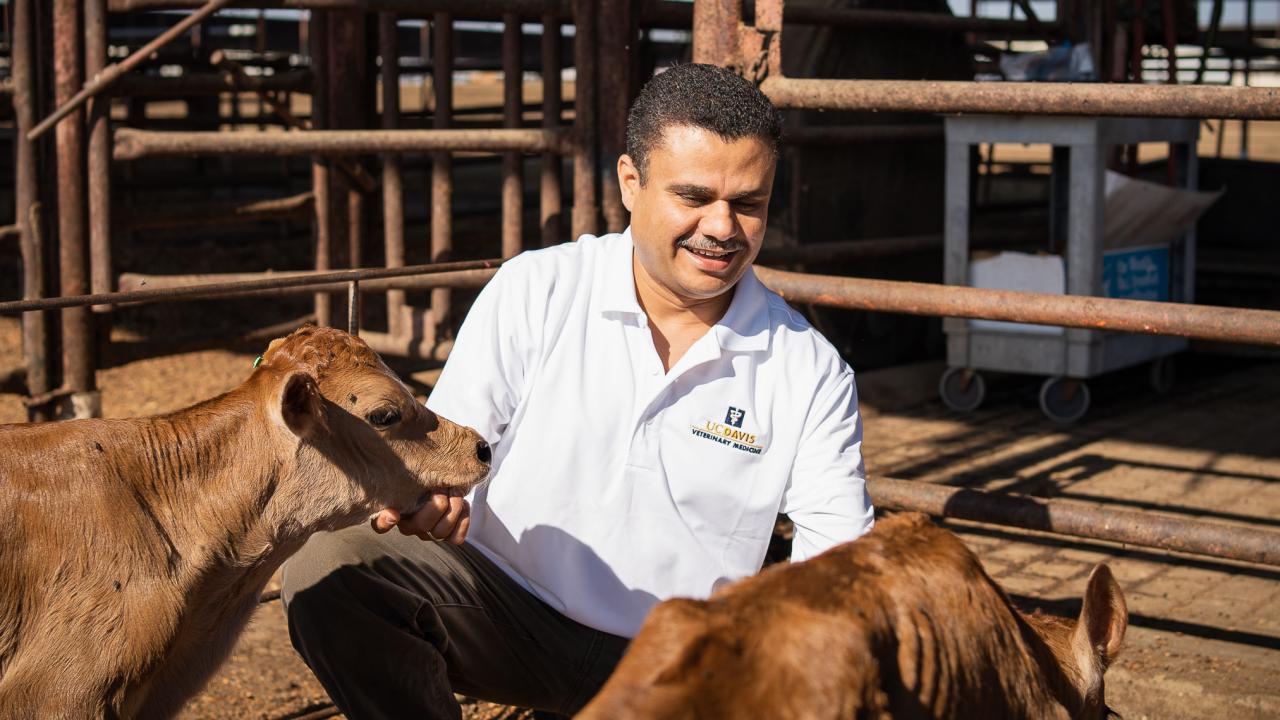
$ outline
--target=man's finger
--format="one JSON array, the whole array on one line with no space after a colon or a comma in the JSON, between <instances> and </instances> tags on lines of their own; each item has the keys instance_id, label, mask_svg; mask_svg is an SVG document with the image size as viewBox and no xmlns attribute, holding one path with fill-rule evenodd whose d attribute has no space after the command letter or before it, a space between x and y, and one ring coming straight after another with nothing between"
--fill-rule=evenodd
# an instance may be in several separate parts
<instances>
[{"instance_id":1,"label":"man's finger","mask_svg":"<svg viewBox=\"0 0 1280 720\"><path fill-rule=\"evenodd\" d=\"M450 543L457 545L462 545L466 538L470 523L470 507L468 503L464 507L463 512L453 530L445 539Z\"/></svg>"},{"instance_id":2,"label":"man's finger","mask_svg":"<svg viewBox=\"0 0 1280 720\"><path fill-rule=\"evenodd\" d=\"M445 539L451 535L467 504L465 498L455 497L449 497L449 509L437 522L430 530L431 534L438 539Z\"/></svg>"},{"instance_id":3,"label":"man's finger","mask_svg":"<svg viewBox=\"0 0 1280 720\"><path fill-rule=\"evenodd\" d=\"M428 535L434 527L450 508L449 495L431 495L423 507L412 514L402 518L398 525L400 532L406 535L415 535L423 539L429 539Z\"/></svg>"},{"instance_id":4,"label":"man's finger","mask_svg":"<svg viewBox=\"0 0 1280 720\"><path fill-rule=\"evenodd\" d=\"M398 524L401 519L400 513L392 508L385 508L371 518L371 524L374 531L378 533L385 533Z\"/></svg>"}]
</instances>

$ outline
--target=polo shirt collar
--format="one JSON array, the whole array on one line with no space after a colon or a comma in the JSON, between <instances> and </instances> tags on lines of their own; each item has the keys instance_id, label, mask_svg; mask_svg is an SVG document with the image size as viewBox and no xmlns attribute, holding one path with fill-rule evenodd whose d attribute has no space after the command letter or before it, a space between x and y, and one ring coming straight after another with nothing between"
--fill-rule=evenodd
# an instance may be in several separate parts
<instances>
[{"instance_id":1,"label":"polo shirt collar","mask_svg":"<svg viewBox=\"0 0 1280 720\"><path fill-rule=\"evenodd\" d=\"M725 315L711 330L719 346L726 350L747 352L767 350L769 341L769 314L767 290L755 275L753 268L748 268L734 289L734 296ZM645 314L636 297L632 257L634 249L630 226L622 233L626 242L616 244L616 249L606 261L600 309L601 313L620 314L643 317Z\"/></svg>"}]
</instances>

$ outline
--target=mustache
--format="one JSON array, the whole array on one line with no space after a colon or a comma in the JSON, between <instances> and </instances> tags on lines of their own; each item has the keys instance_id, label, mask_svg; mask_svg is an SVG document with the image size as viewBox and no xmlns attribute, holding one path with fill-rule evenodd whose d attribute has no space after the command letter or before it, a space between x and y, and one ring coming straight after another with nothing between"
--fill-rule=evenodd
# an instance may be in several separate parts
<instances>
[{"instance_id":1,"label":"mustache","mask_svg":"<svg viewBox=\"0 0 1280 720\"><path fill-rule=\"evenodd\" d=\"M747 246L746 243L740 240L733 239L725 241L719 241L701 237L695 238L691 237L681 239L677 242L677 246L692 250L697 250L723 252L735 252L743 249Z\"/></svg>"}]
</instances>

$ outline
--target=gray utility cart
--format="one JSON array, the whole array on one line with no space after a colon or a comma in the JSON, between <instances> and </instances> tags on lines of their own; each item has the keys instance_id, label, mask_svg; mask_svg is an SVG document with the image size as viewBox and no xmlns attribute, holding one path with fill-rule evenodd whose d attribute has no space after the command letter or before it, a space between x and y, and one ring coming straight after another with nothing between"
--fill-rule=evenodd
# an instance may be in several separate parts
<instances>
[{"instance_id":1,"label":"gray utility cart","mask_svg":"<svg viewBox=\"0 0 1280 720\"><path fill-rule=\"evenodd\" d=\"M1065 266L1065 293L1075 295L1123 297L1193 302L1195 242L1194 222L1186 233L1163 245L1113 250L1103 246L1105 169L1109 149L1115 145L1154 141L1171 143L1180 187L1197 188L1197 120L1076 117L957 116L946 118L945 283L974 286L969 239L970 221L971 146L983 143L1037 143L1053 145L1047 257ZM1073 328L1055 328L950 318L945 320L948 367L938 385L945 405L962 412L978 408L987 391L981 370L1047 376L1040 390L1040 406L1047 416L1062 423L1075 421L1086 413L1091 399L1085 380L1109 371L1151 362L1151 382L1158 391L1166 391L1172 382L1171 355L1186 348L1184 338L1115 333ZM1130 284L1122 278L1117 289L1116 273L1128 273L1130 268L1141 268L1146 293L1126 293Z\"/></svg>"}]
</instances>

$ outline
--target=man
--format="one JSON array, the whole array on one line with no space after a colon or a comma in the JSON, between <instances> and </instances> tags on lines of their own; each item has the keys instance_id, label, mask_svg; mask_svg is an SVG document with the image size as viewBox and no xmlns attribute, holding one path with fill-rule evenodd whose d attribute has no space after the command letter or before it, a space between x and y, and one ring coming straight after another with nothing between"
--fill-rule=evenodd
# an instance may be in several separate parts
<instances>
[{"instance_id":1,"label":"man","mask_svg":"<svg viewBox=\"0 0 1280 720\"><path fill-rule=\"evenodd\" d=\"M866 531L873 521L860 456L861 430L852 371L804 319L762 286L749 269L764 235L780 130L778 112L756 88L728 71L708 65L681 65L657 75L643 89L628 117L627 150L616 166L624 203L633 216L630 230L522 255L506 263L473 305L428 405L439 414L478 430L493 446L492 478L469 499L439 497L410 517L386 510L372 522L381 536L362 528L317 536L285 568L285 593L293 642L337 703L352 718L397 717L458 718L453 692L571 715L602 685L651 606L671 596L705 597L722 584L760 569L777 512L789 513L796 526L793 557L803 559Z\"/></svg>"}]
</instances>

